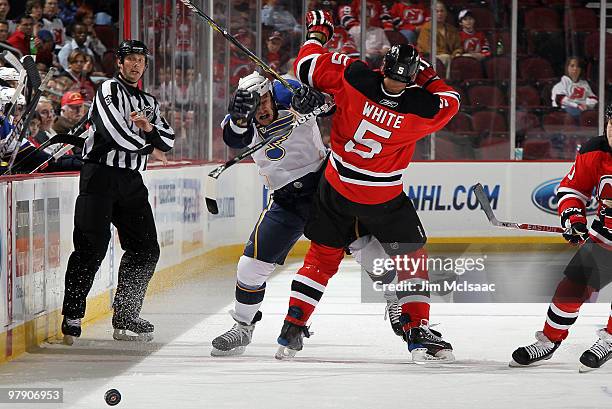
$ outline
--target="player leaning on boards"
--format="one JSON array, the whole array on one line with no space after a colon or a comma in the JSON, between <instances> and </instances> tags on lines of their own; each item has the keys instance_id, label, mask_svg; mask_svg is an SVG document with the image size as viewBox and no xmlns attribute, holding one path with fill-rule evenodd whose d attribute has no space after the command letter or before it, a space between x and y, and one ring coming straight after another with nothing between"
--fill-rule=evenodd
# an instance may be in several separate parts
<instances>
[{"instance_id":1,"label":"player leaning on boards","mask_svg":"<svg viewBox=\"0 0 612 409\"><path fill-rule=\"evenodd\" d=\"M86 310L86 298L92 286L94 277L105 255L110 238L110 223L117 228L121 245L124 250L118 273L118 283L113 305L114 310L112 322L114 329L113 338L120 340L152 340L154 325L139 317L147 287L158 260L160 251L151 207L148 201L148 191L143 182L140 172L146 169L148 154L166 162L164 153L173 148L175 132L160 114L159 104L154 97L138 88L138 83L147 67L149 52L145 44L137 40L124 40L116 51L119 74L100 85L89 113L90 128L83 150L83 166L80 173L79 194L76 200L73 237L75 249L69 259L66 273L62 331L68 344L81 335L81 320Z\"/></svg>"},{"instance_id":2,"label":"player leaning on boards","mask_svg":"<svg viewBox=\"0 0 612 409\"><path fill-rule=\"evenodd\" d=\"M581 305L590 298L593 292L598 292L612 281L612 105L607 105L605 118L606 124L605 134L592 139L582 146L573 166L560 184L557 194L562 227L568 228L563 237L570 242L581 246L564 271L565 277L558 285L549 308L543 330L536 333L537 342L528 346L518 348L512 355L510 366L533 366L549 360L561 343L568 335L570 326L577 320ZM598 339L592 347L584 352L580 358L580 372L586 372L599 368L612 357L612 306L606 327L597 331ZM589 230L587 227L586 206L595 188L598 205L597 214Z\"/></svg>"},{"instance_id":3,"label":"player leaning on boards","mask_svg":"<svg viewBox=\"0 0 612 409\"><path fill-rule=\"evenodd\" d=\"M334 32L331 14L316 9L307 14L308 39L301 48L295 63L295 72L301 81L334 96L337 110L333 118L331 138L331 155L315 198L311 216L305 227L305 234L312 242L301 269L297 273L295 281L304 284L292 293L286 318L278 340L280 346L277 358L292 356L303 347L303 337L308 335L306 324L317 305L302 295L322 294L328 281L337 271L349 236L356 222L380 241L389 256L404 255L419 257L424 255L425 233L414 207L404 192L401 177L409 163L418 140L446 125L459 109L459 94L446 84L410 45L393 46L384 57L382 73L372 70L363 62L338 53L330 53L323 46ZM420 291L398 293L402 311L403 328L408 346L415 361L449 361L454 359L451 345L442 339L440 333L429 329L429 293ZM404 272L406 277L399 276L399 280L408 279L416 282L428 279L427 270Z\"/></svg>"},{"instance_id":4,"label":"player leaning on boards","mask_svg":"<svg viewBox=\"0 0 612 409\"><path fill-rule=\"evenodd\" d=\"M327 153L315 117L293 129L292 124L296 116L289 106L299 113L306 115L325 102L321 93L294 80L288 81L299 90L293 100L289 91L277 80L273 84L259 73L255 72L239 80L238 88L229 103L228 114L222 123L224 142L234 149L241 149L273 136L282 135L281 139L253 154L253 158L258 167L264 183L273 193L273 198L266 209L261 213L237 266L237 279L235 291L235 309L229 313L236 322L231 329L215 338L211 355L216 356L240 355L251 341L255 326L263 315L259 310L264 298L267 279L279 264L283 264L290 250L302 235L314 193L320 180ZM385 256L378 242L364 237L351 244L351 251L359 262ZM397 306L395 294L385 293L388 303ZM389 272L385 277L376 277L381 281L394 279L394 272Z\"/></svg>"}]
</instances>

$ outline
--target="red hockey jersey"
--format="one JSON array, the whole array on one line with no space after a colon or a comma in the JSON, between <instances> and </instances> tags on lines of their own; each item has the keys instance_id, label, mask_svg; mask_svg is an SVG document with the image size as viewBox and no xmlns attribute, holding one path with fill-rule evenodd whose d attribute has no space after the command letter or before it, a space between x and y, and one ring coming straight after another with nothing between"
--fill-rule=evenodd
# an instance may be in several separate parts
<instances>
[{"instance_id":1,"label":"red hockey jersey","mask_svg":"<svg viewBox=\"0 0 612 409\"><path fill-rule=\"evenodd\" d=\"M367 25L369 26L380 27L386 30L393 30L393 23L386 7L378 0L367 0L366 7L367 7L366 14L368 18ZM340 23L346 30L350 30L351 28L360 24L360 20L361 0L354 0L352 5L346 5L338 7L338 16Z\"/></svg>"},{"instance_id":2,"label":"red hockey jersey","mask_svg":"<svg viewBox=\"0 0 612 409\"><path fill-rule=\"evenodd\" d=\"M591 197L594 190L596 194L595 198L598 202L597 215L593 222L589 231L590 237L597 242L612 246L612 150L605 135L589 140L581 149L572 168L560 184L558 191L558 209L560 214L568 208L579 208L586 221L586 206Z\"/></svg>"},{"instance_id":3,"label":"red hockey jersey","mask_svg":"<svg viewBox=\"0 0 612 409\"><path fill-rule=\"evenodd\" d=\"M474 31L471 33L462 30L459 32L462 46L464 53L480 53L486 56L491 55L490 47L487 39L483 32Z\"/></svg>"},{"instance_id":4,"label":"red hockey jersey","mask_svg":"<svg viewBox=\"0 0 612 409\"><path fill-rule=\"evenodd\" d=\"M419 3L407 5L401 2L398 2L392 6L389 12L393 20L395 26L397 30L408 30L415 31L417 27L422 26L425 22L430 20L429 10L423 3Z\"/></svg>"},{"instance_id":5,"label":"red hockey jersey","mask_svg":"<svg viewBox=\"0 0 612 409\"><path fill-rule=\"evenodd\" d=\"M295 71L298 79L322 91L333 95L337 108L332 120L331 141L332 154L324 175L330 183L341 195L355 202L365 204L378 204L388 201L402 193L403 187L401 178L411 159L418 140L444 127L459 109L459 94L435 75L430 78L417 79L417 85L410 86L398 94L390 94L382 87L383 75L379 72L371 70L365 63L342 54L329 52L316 41L310 39L301 48L295 63ZM423 66L429 65L422 61Z\"/></svg>"}]
</instances>

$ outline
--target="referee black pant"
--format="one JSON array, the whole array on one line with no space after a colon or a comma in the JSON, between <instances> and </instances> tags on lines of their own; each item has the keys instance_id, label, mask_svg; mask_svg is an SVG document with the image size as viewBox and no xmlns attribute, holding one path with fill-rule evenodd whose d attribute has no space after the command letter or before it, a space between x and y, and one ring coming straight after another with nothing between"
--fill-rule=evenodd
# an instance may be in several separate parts
<instances>
[{"instance_id":1,"label":"referee black pant","mask_svg":"<svg viewBox=\"0 0 612 409\"><path fill-rule=\"evenodd\" d=\"M121 245L125 252L121 260L118 275L118 283L114 301L114 317L120 321L138 316L140 312L148 284L152 276L160 254L156 230L151 207L148 201L148 189L144 186L140 172L133 170L116 168L94 163L85 163L80 174L79 194L76 201L73 238L75 251L69 257L65 280L65 291L62 314L72 318L84 318L86 306L86 298L92 286L94 278L105 255L111 235L110 228L111 222L117 229Z\"/></svg>"}]
</instances>

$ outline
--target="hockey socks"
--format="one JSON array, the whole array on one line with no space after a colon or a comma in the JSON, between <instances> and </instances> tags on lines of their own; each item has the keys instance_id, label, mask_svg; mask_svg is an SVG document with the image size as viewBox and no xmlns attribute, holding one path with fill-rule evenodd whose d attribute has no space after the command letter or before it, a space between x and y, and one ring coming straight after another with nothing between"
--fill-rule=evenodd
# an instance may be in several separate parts
<instances>
[{"instance_id":1,"label":"hockey socks","mask_svg":"<svg viewBox=\"0 0 612 409\"><path fill-rule=\"evenodd\" d=\"M547 316L543 331L544 335L552 342L559 342L568 337L569 329L578 318L580 306L591 296L593 289L583 284L577 283L565 277L557 287L555 294L547 312Z\"/></svg>"},{"instance_id":2,"label":"hockey socks","mask_svg":"<svg viewBox=\"0 0 612 409\"><path fill-rule=\"evenodd\" d=\"M290 310L294 307L299 308L302 312L301 317L297 318L289 313L284 320L300 326L305 325L322 297L329 279L337 272L340 263L344 255L344 250L341 248L335 248L322 245L312 242L304 260L304 264L297 273L291 285L291 293L289 305Z\"/></svg>"}]
</instances>

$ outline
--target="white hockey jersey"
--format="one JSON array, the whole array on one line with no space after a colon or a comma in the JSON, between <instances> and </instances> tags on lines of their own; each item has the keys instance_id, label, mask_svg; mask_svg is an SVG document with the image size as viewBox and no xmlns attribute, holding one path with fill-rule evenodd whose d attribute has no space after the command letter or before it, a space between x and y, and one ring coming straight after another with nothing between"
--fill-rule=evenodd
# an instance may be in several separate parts
<instances>
[{"instance_id":1,"label":"white hockey jersey","mask_svg":"<svg viewBox=\"0 0 612 409\"><path fill-rule=\"evenodd\" d=\"M295 128L291 127L292 122L297 118L297 114L288 110L279 110L277 119L266 127L256 127L255 123L251 125L254 135L248 146L252 146L273 135L283 135L279 140L255 152L252 156L259 170L262 182L271 190L276 190L291 182L319 169L324 161L327 154L327 150L322 141L320 131L314 118ZM235 125L228 114L221 124L222 128L230 125L232 133L238 136L247 133L249 128L241 128Z\"/></svg>"},{"instance_id":2,"label":"white hockey jersey","mask_svg":"<svg viewBox=\"0 0 612 409\"><path fill-rule=\"evenodd\" d=\"M564 75L559 82L553 88L551 92L552 104L553 107L570 107L577 108L579 104L584 104L590 109L594 108L598 102L597 96L595 95L587 81L581 80L575 82L568 76Z\"/></svg>"}]
</instances>

